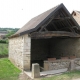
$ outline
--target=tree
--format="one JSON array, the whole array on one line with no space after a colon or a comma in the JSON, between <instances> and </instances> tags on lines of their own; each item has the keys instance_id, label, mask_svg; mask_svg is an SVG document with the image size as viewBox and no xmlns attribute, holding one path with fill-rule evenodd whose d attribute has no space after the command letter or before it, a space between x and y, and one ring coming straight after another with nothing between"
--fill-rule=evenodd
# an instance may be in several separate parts
<instances>
[{"instance_id":1,"label":"tree","mask_svg":"<svg viewBox=\"0 0 80 80\"><path fill-rule=\"evenodd\" d=\"M9 37L15 33L15 31L9 31L7 35L6 36L7 39Z\"/></svg>"}]
</instances>

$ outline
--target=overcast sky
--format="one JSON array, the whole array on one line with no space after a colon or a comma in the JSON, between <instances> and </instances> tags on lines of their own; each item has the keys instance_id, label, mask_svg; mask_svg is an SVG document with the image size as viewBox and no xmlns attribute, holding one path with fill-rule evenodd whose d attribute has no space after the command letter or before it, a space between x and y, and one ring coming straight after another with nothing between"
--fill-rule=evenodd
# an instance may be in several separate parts
<instances>
[{"instance_id":1,"label":"overcast sky","mask_svg":"<svg viewBox=\"0 0 80 80\"><path fill-rule=\"evenodd\" d=\"M53 7L59 4L63 3L67 9L68 9L70 13L74 10L76 10L80 11L80 0L0 0L0 27L6 27L11 28L9 27L14 28L20 28L24 25L32 18L40 14Z\"/></svg>"}]
</instances>

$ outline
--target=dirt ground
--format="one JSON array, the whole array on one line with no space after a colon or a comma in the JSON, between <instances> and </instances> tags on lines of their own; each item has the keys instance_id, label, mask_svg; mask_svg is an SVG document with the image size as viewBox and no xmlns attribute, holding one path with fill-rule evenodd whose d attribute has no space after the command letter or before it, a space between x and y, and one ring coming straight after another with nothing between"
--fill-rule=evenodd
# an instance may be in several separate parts
<instances>
[{"instance_id":1,"label":"dirt ground","mask_svg":"<svg viewBox=\"0 0 80 80\"><path fill-rule=\"evenodd\" d=\"M75 80L80 80L80 78L76 79L72 79Z\"/></svg>"},{"instance_id":2,"label":"dirt ground","mask_svg":"<svg viewBox=\"0 0 80 80\"><path fill-rule=\"evenodd\" d=\"M32 79L25 74L26 73L21 73L19 76L19 80L41 80L39 79ZM73 80L80 80L80 78L75 78L77 79L70 79Z\"/></svg>"}]
</instances>

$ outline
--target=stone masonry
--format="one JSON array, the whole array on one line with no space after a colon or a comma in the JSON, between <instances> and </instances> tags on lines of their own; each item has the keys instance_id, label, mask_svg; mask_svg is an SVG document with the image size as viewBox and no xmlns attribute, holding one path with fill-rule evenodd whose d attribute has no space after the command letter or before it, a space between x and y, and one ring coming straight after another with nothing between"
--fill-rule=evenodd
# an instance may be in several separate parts
<instances>
[{"instance_id":1,"label":"stone masonry","mask_svg":"<svg viewBox=\"0 0 80 80\"><path fill-rule=\"evenodd\" d=\"M64 39L58 38L53 38L49 40L48 38L48 40L46 39L38 40L40 39L32 40L27 34L25 35L9 39L9 59L18 67L23 70L30 70L32 62L31 64L31 60L32 61L35 61L33 62L34 64L36 59L36 63L37 63L43 67L43 61L47 60L47 58L51 57L54 58L59 59L57 58L61 59L59 58L63 57L76 56L78 59L80 56L80 39L78 38L73 38L75 39L71 38ZM39 64L39 59L40 60L42 60L42 63L41 61ZM59 65L58 63L57 65Z\"/></svg>"},{"instance_id":2,"label":"stone masonry","mask_svg":"<svg viewBox=\"0 0 80 80\"><path fill-rule=\"evenodd\" d=\"M23 60L24 70L30 70L30 66L31 62L30 64L31 58L31 38L27 36L29 35L24 35L24 45L23 52L24 50L23 55Z\"/></svg>"},{"instance_id":3,"label":"stone masonry","mask_svg":"<svg viewBox=\"0 0 80 80\"><path fill-rule=\"evenodd\" d=\"M9 58L12 62L13 63L18 67L23 70L30 70L30 52L31 48L30 50L31 46L31 41L30 37L27 36L29 35L24 35L22 36L9 39Z\"/></svg>"},{"instance_id":4,"label":"stone masonry","mask_svg":"<svg viewBox=\"0 0 80 80\"><path fill-rule=\"evenodd\" d=\"M68 68L70 63L70 60L55 60L53 61L44 61L44 67L45 71L48 70L55 70Z\"/></svg>"},{"instance_id":5,"label":"stone masonry","mask_svg":"<svg viewBox=\"0 0 80 80\"><path fill-rule=\"evenodd\" d=\"M80 58L77 58L73 59L65 59L61 60L60 58L60 60L48 61L44 61L44 69L45 71L52 70L56 70L63 69L67 68L67 70L72 70L79 69L80 71Z\"/></svg>"}]
</instances>

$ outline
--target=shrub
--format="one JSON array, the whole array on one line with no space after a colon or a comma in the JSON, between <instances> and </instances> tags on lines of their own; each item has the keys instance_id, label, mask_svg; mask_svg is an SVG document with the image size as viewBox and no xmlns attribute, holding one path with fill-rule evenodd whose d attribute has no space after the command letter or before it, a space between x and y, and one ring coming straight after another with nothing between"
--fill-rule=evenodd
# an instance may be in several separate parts
<instances>
[{"instance_id":1,"label":"shrub","mask_svg":"<svg viewBox=\"0 0 80 80\"><path fill-rule=\"evenodd\" d=\"M0 57L4 57L8 56L8 44L2 43L0 43Z\"/></svg>"},{"instance_id":2,"label":"shrub","mask_svg":"<svg viewBox=\"0 0 80 80\"><path fill-rule=\"evenodd\" d=\"M0 40L0 43L6 43L6 40Z\"/></svg>"}]
</instances>

